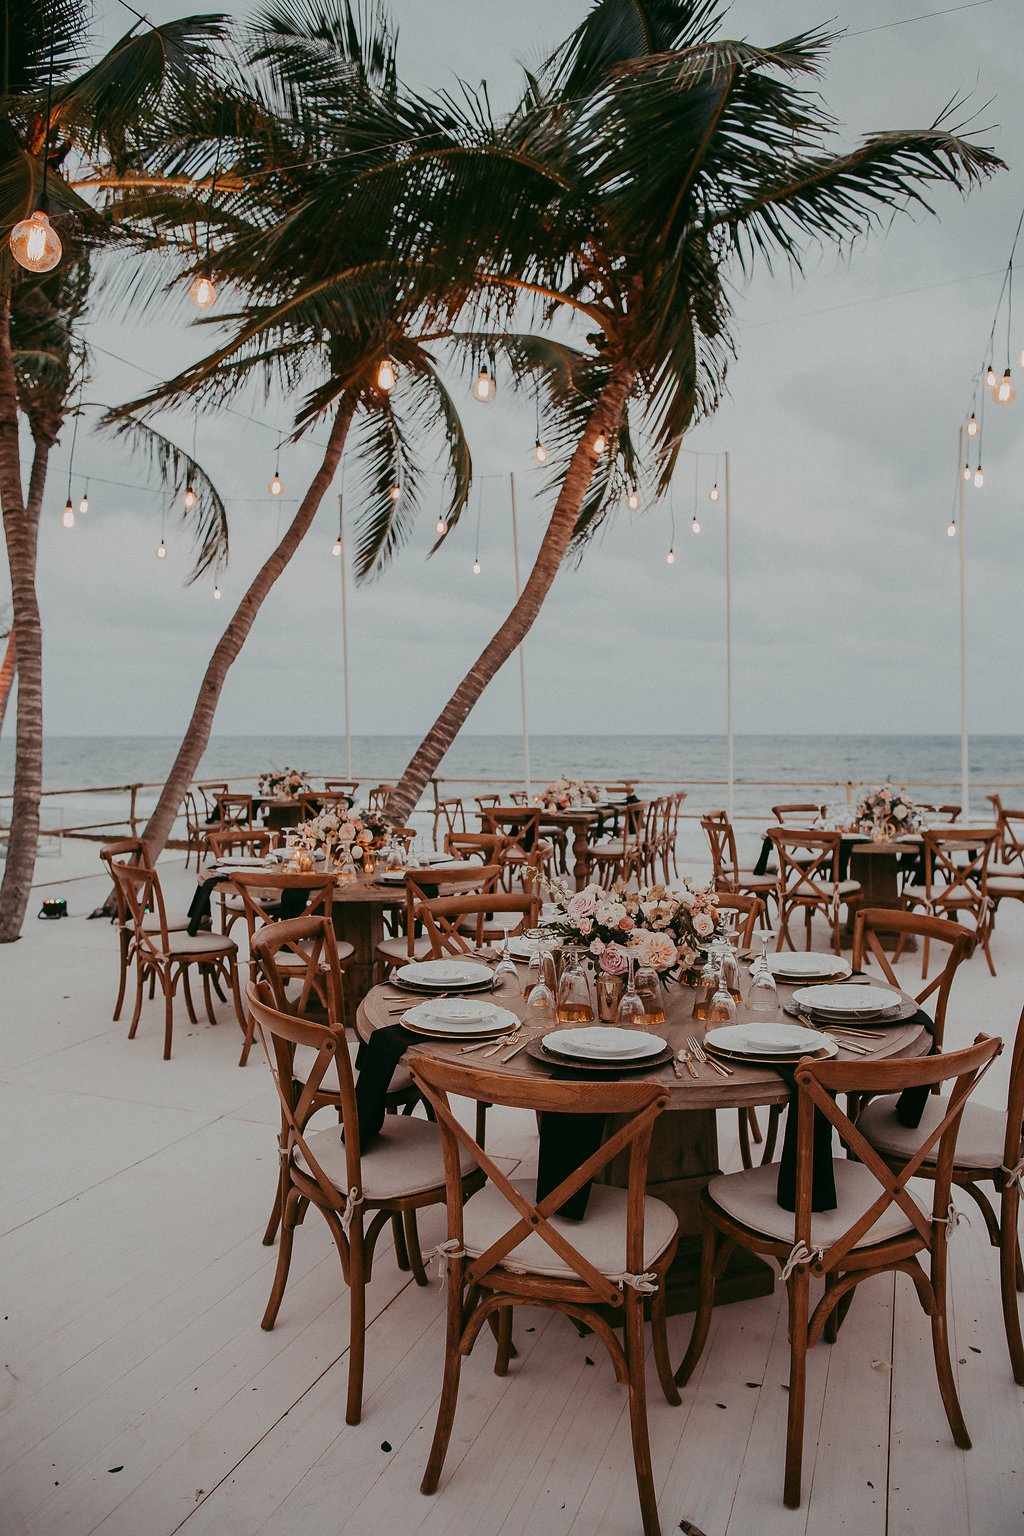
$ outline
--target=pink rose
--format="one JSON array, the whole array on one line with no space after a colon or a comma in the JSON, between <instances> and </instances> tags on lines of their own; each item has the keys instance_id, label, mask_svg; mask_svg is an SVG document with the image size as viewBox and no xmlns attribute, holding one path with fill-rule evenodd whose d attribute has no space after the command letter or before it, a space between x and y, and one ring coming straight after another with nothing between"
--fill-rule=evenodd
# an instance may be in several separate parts
<instances>
[{"instance_id":1,"label":"pink rose","mask_svg":"<svg viewBox=\"0 0 1024 1536\"><path fill-rule=\"evenodd\" d=\"M592 917L596 908L596 900L593 894L587 890L583 890L576 893L570 900L566 909L568 914L573 918Z\"/></svg>"},{"instance_id":2,"label":"pink rose","mask_svg":"<svg viewBox=\"0 0 1024 1536\"><path fill-rule=\"evenodd\" d=\"M589 934L593 928L594 924L593 919L589 917L580 917L577 921L577 926L581 935L585 936Z\"/></svg>"},{"instance_id":3,"label":"pink rose","mask_svg":"<svg viewBox=\"0 0 1024 1536\"><path fill-rule=\"evenodd\" d=\"M626 950L621 945L610 943L605 946L600 955L599 962L601 970L607 974L616 975L621 975L627 970L629 962Z\"/></svg>"},{"instance_id":4,"label":"pink rose","mask_svg":"<svg viewBox=\"0 0 1024 1536\"><path fill-rule=\"evenodd\" d=\"M350 842L356 837L356 827L350 822L344 822L338 829L337 837L341 841Z\"/></svg>"},{"instance_id":5,"label":"pink rose","mask_svg":"<svg viewBox=\"0 0 1024 1536\"><path fill-rule=\"evenodd\" d=\"M693 915L692 924L695 934L701 938L708 938L714 933L715 927L713 918L705 912L698 912Z\"/></svg>"},{"instance_id":6,"label":"pink rose","mask_svg":"<svg viewBox=\"0 0 1024 1536\"><path fill-rule=\"evenodd\" d=\"M635 923L632 917L626 915L621 918L617 925L618 929L624 933L628 933L635 927Z\"/></svg>"}]
</instances>

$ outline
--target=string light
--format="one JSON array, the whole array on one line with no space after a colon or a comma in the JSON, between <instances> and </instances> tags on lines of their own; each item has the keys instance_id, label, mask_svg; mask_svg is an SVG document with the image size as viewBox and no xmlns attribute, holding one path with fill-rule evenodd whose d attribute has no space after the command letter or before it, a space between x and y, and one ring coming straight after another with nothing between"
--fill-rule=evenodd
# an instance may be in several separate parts
<instances>
[{"instance_id":1,"label":"string light","mask_svg":"<svg viewBox=\"0 0 1024 1536\"><path fill-rule=\"evenodd\" d=\"M279 475L276 471L274 476L268 487L269 494L274 497L281 497L283 490L283 485Z\"/></svg>"},{"instance_id":2,"label":"string light","mask_svg":"<svg viewBox=\"0 0 1024 1536\"><path fill-rule=\"evenodd\" d=\"M946 531L948 538L955 538L957 533L957 528L955 519L951 519Z\"/></svg>"},{"instance_id":3,"label":"string light","mask_svg":"<svg viewBox=\"0 0 1024 1536\"><path fill-rule=\"evenodd\" d=\"M594 441L593 448L595 455L600 456L606 451L607 445L607 438L603 430L599 429Z\"/></svg>"},{"instance_id":4,"label":"string light","mask_svg":"<svg viewBox=\"0 0 1024 1536\"><path fill-rule=\"evenodd\" d=\"M1005 405L1011 403L1016 397L1017 391L1011 380L1011 374L1008 366L1001 381L993 392L994 402L998 405Z\"/></svg>"},{"instance_id":5,"label":"string light","mask_svg":"<svg viewBox=\"0 0 1024 1536\"><path fill-rule=\"evenodd\" d=\"M674 550L671 546L665 558L667 564L672 565L676 562L676 558Z\"/></svg>"},{"instance_id":6,"label":"string light","mask_svg":"<svg viewBox=\"0 0 1024 1536\"><path fill-rule=\"evenodd\" d=\"M481 565L478 555L474 560L473 569L473 574L478 575L481 573Z\"/></svg>"},{"instance_id":7,"label":"string light","mask_svg":"<svg viewBox=\"0 0 1024 1536\"><path fill-rule=\"evenodd\" d=\"M980 462L979 462L976 469L973 480L974 486L977 488L981 488L984 483L984 476Z\"/></svg>"},{"instance_id":8,"label":"string light","mask_svg":"<svg viewBox=\"0 0 1024 1536\"><path fill-rule=\"evenodd\" d=\"M537 437L535 444L534 456L538 464L542 464L547 461L549 456L548 452L543 446L539 437Z\"/></svg>"},{"instance_id":9,"label":"string light","mask_svg":"<svg viewBox=\"0 0 1024 1536\"><path fill-rule=\"evenodd\" d=\"M479 401L483 403L491 403L495 397L496 391L495 381L488 370L487 364L484 363L472 387L472 394Z\"/></svg>"},{"instance_id":10,"label":"string light","mask_svg":"<svg viewBox=\"0 0 1024 1536\"><path fill-rule=\"evenodd\" d=\"M387 394L394 388L397 381L394 364L389 356L385 355L380 364L377 373L377 387Z\"/></svg>"},{"instance_id":11,"label":"string light","mask_svg":"<svg viewBox=\"0 0 1024 1536\"><path fill-rule=\"evenodd\" d=\"M397 502L401 497L401 488L397 485L393 485L390 491L390 496L393 501Z\"/></svg>"},{"instance_id":12,"label":"string light","mask_svg":"<svg viewBox=\"0 0 1024 1536\"><path fill-rule=\"evenodd\" d=\"M190 510L196 505L197 497L190 481L187 485L183 495L183 505L186 510Z\"/></svg>"},{"instance_id":13,"label":"string light","mask_svg":"<svg viewBox=\"0 0 1024 1536\"><path fill-rule=\"evenodd\" d=\"M718 502L720 493L716 482L712 488L709 495L709 500L712 502Z\"/></svg>"},{"instance_id":14,"label":"string light","mask_svg":"<svg viewBox=\"0 0 1024 1536\"><path fill-rule=\"evenodd\" d=\"M51 112L56 22L57 14L54 10L51 24L46 105L46 126L43 151L43 178L38 208L27 218L18 222L12 229L9 242L13 257L24 269L38 273L46 273L59 263L62 253L61 241L48 220L47 180L50 149Z\"/></svg>"},{"instance_id":15,"label":"string light","mask_svg":"<svg viewBox=\"0 0 1024 1536\"><path fill-rule=\"evenodd\" d=\"M157 559L162 560L166 558L167 554L167 549L163 538L162 536L161 541L156 550L155 553Z\"/></svg>"},{"instance_id":16,"label":"string light","mask_svg":"<svg viewBox=\"0 0 1024 1536\"><path fill-rule=\"evenodd\" d=\"M973 437L977 435L979 431L979 424L973 411L967 425L966 430L968 436Z\"/></svg>"},{"instance_id":17,"label":"string light","mask_svg":"<svg viewBox=\"0 0 1024 1536\"><path fill-rule=\"evenodd\" d=\"M964 468L962 473L962 477L965 482L970 481L972 474L969 463L965 463Z\"/></svg>"},{"instance_id":18,"label":"string light","mask_svg":"<svg viewBox=\"0 0 1024 1536\"><path fill-rule=\"evenodd\" d=\"M342 543L340 537L335 540L332 550L333 555L340 558L342 551Z\"/></svg>"},{"instance_id":19,"label":"string light","mask_svg":"<svg viewBox=\"0 0 1024 1536\"><path fill-rule=\"evenodd\" d=\"M73 528L75 523L75 514L70 496L64 509L63 518L63 526L68 529Z\"/></svg>"},{"instance_id":20,"label":"string light","mask_svg":"<svg viewBox=\"0 0 1024 1536\"><path fill-rule=\"evenodd\" d=\"M219 585L215 585L213 596L215 600L221 599L222 595Z\"/></svg>"},{"instance_id":21,"label":"string light","mask_svg":"<svg viewBox=\"0 0 1024 1536\"><path fill-rule=\"evenodd\" d=\"M88 479L78 508L80 514L87 514L89 509L88 492Z\"/></svg>"},{"instance_id":22,"label":"string light","mask_svg":"<svg viewBox=\"0 0 1024 1536\"><path fill-rule=\"evenodd\" d=\"M639 495L635 489L630 492L627 498L627 506L630 511L636 511L639 505Z\"/></svg>"},{"instance_id":23,"label":"string light","mask_svg":"<svg viewBox=\"0 0 1024 1536\"><path fill-rule=\"evenodd\" d=\"M692 532L695 534L700 534L701 530L701 525L695 514L692 520Z\"/></svg>"},{"instance_id":24,"label":"string light","mask_svg":"<svg viewBox=\"0 0 1024 1536\"><path fill-rule=\"evenodd\" d=\"M435 524L435 531L440 537L446 534L448 530L448 524L443 516L439 516Z\"/></svg>"},{"instance_id":25,"label":"string light","mask_svg":"<svg viewBox=\"0 0 1024 1536\"><path fill-rule=\"evenodd\" d=\"M998 382L997 376L991 363L988 366L985 377L986 386L991 387L995 387Z\"/></svg>"},{"instance_id":26,"label":"string light","mask_svg":"<svg viewBox=\"0 0 1024 1536\"><path fill-rule=\"evenodd\" d=\"M189 296L193 304L198 308L204 310L212 306L216 298L216 289L211 277L208 266L204 266L192 281L189 290Z\"/></svg>"}]
</instances>

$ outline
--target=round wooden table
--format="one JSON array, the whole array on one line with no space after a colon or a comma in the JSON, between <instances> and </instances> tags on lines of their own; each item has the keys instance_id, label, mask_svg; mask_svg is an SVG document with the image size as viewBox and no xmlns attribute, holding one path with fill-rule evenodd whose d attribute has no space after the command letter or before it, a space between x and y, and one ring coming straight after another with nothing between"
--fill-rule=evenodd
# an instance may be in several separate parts
<instances>
[{"instance_id":1,"label":"round wooden table","mask_svg":"<svg viewBox=\"0 0 1024 1536\"><path fill-rule=\"evenodd\" d=\"M723 1078L710 1066L695 1063L699 1077L676 1077L670 1063L648 1072L629 1073L630 1081L652 1080L669 1089L670 1107L655 1123L649 1162L648 1190L674 1208L678 1218L680 1236L677 1256L669 1275L668 1300L670 1312L694 1310L699 1292L700 1228L698 1198L709 1179L720 1172L716 1112L721 1109L788 1103L789 1089L776 1072L768 1066L745 1066L729 1061L733 1075ZM716 1302L726 1302L772 1292L775 1272L755 1255L740 1249L716 1290ZM705 1024L691 1017L693 989L671 983L665 988L666 1024L652 1027L677 1051L684 1047L687 1034L703 1040ZM357 1011L357 1030L364 1040L376 1029L399 1023L401 1015L390 1011L406 1001L410 1006L418 999L387 984L372 988ZM906 1022L877 1031L878 1044L870 1060L926 1055L932 1042L925 1030ZM552 1069L521 1050L507 1062L475 1052L472 1064L501 1076L549 1076ZM487 996L527 1020L527 1011L520 989L508 982ZM416 1040L416 1051L441 1059L458 1060L461 1045L423 1037ZM558 1028L552 1017L535 1020L531 1015L524 1026L532 1039ZM793 988L779 983L780 1002L787 1002ZM737 1006L737 1023L752 1019L743 1005ZM867 1057L839 1053L846 1059L868 1061Z\"/></svg>"}]
</instances>

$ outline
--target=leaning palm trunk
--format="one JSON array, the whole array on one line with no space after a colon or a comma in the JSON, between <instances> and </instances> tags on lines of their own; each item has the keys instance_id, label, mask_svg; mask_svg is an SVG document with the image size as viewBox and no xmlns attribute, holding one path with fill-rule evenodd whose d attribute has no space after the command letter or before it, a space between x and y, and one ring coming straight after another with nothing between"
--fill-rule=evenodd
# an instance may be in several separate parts
<instances>
[{"instance_id":1,"label":"leaning palm trunk","mask_svg":"<svg viewBox=\"0 0 1024 1536\"><path fill-rule=\"evenodd\" d=\"M633 369L622 366L614 370L595 407L574 452L532 570L518 600L503 623L459 685L415 753L387 802L387 817L395 826L406 823L422 792L490 681L526 636L538 614L567 553L596 463L591 443L595 429L600 426L613 438L615 425L619 420L636 377Z\"/></svg>"},{"instance_id":2,"label":"leaning palm trunk","mask_svg":"<svg viewBox=\"0 0 1024 1536\"><path fill-rule=\"evenodd\" d=\"M10 341L10 295L0 305L0 492L11 583L14 625L18 638L18 694L14 788L6 864L0 891L0 943L19 939L34 873L38 839L43 757L42 672L42 630L35 585L38 527L48 459L53 437L37 426L28 497L23 496L19 444L18 404Z\"/></svg>"},{"instance_id":3,"label":"leaning palm trunk","mask_svg":"<svg viewBox=\"0 0 1024 1536\"><path fill-rule=\"evenodd\" d=\"M3 726L16 672L16 635L13 625L8 635L3 662L0 666L0 733Z\"/></svg>"},{"instance_id":4,"label":"leaning palm trunk","mask_svg":"<svg viewBox=\"0 0 1024 1536\"><path fill-rule=\"evenodd\" d=\"M284 537L255 577L227 626L209 662L187 730L157 804L142 835L152 862L165 846L182 802L208 743L217 706L230 665L238 655L263 602L304 538L337 470L356 403L344 396L337 411L322 463Z\"/></svg>"}]
</instances>

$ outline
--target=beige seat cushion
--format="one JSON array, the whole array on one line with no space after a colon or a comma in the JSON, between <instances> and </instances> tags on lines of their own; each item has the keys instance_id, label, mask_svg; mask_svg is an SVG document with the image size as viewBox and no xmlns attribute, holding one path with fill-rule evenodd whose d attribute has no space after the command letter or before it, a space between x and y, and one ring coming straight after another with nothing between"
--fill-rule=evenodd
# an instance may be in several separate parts
<instances>
[{"instance_id":1,"label":"beige seat cushion","mask_svg":"<svg viewBox=\"0 0 1024 1536\"><path fill-rule=\"evenodd\" d=\"M974 908L980 901L980 890L973 893L965 887L945 887L933 889L930 898L926 886L913 884L904 889L904 896L916 902L924 903L930 900L938 908L944 906L951 908L956 907Z\"/></svg>"},{"instance_id":2,"label":"beige seat cushion","mask_svg":"<svg viewBox=\"0 0 1024 1536\"><path fill-rule=\"evenodd\" d=\"M295 1078L305 1081L317 1058L317 1051L312 1047L297 1045L294 1052L293 1062ZM413 1087L413 1081L405 1067L400 1064L394 1070L388 1089L389 1093L403 1092ZM325 1077L323 1086L328 1091L337 1091L337 1077L332 1068ZM358 1040L347 1039L350 1057L354 1059L359 1044Z\"/></svg>"},{"instance_id":3,"label":"beige seat cushion","mask_svg":"<svg viewBox=\"0 0 1024 1536\"><path fill-rule=\"evenodd\" d=\"M375 1203L427 1192L435 1188L443 1190L445 1180L440 1135L437 1125L417 1117L389 1115L370 1149L362 1154L361 1163L364 1201ZM310 1150L331 1182L341 1191L347 1188L345 1150L339 1126L312 1133L307 1139ZM460 1164L463 1174L469 1173L476 1165L465 1149L460 1148ZM295 1149L295 1163L309 1173L308 1165L300 1150Z\"/></svg>"},{"instance_id":4,"label":"beige seat cushion","mask_svg":"<svg viewBox=\"0 0 1024 1536\"><path fill-rule=\"evenodd\" d=\"M735 1220L781 1242L793 1242L795 1216L777 1204L778 1164L767 1164L752 1169L713 1178L707 1186L709 1196ZM834 1211L811 1214L811 1247L826 1248L846 1231L880 1194L880 1184L864 1165L839 1157L834 1162L838 1206ZM869 1246L907 1232L912 1224L899 1206L894 1204L888 1207L865 1235L858 1247ZM924 1211L930 1212L932 1185L926 1180L910 1180L907 1189Z\"/></svg>"},{"instance_id":5,"label":"beige seat cushion","mask_svg":"<svg viewBox=\"0 0 1024 1536\"><path fill-rule=\"evenodd\" d=\"M841 899L861 891L860 882L848 879L834 883L828 880L819 880L814 878L814 889L809 884L804 888L802 881L787 892L787 896L794 897L815 897L818 893L830 896L837 892Z\"/></svg>"},{"instance_id":6,"label":"beige seat cushion","mask_svg":"<svg viewBox=\"0 0 1024 1536\"><path fill-rule=\"evenodd\" d=\"M994 878L1024 878L1024 861L1019 859L1012 863L990 862L988 869L988 876L990 881Z\"/></svg>"},{"instance_id":7,"label":"beige seat cushion","mask_svg":"<svg viewBox=\"0 0 1024 1536\"><path fill-rule=\"evenodd\" d=\"M168 932L179 932L187 929L191 918L187 912L166 911L166 924ZM147 933L159 933L160 929L159 915L155 913L146 913L143 918L143 930Z\"/></svg>"},{"instance_id":8,"label":"beige seat cushion","mask_svg":"<svg viewBox=\"0 0 1024 1536\"><path fill-rule=\"evenodd\" d=\"M745 888L775 891L777 884L776 877L768 874L758 875L751 870L739 869L736 875L736 883Z\"/></svg>"},{"instance_id":9,"label":"beige seat cushion","mask_svg":"<svg viewBox=\"0 0 1024 1536\"><path fill-rule=\"evenodd\" d=\"M584 1220L580 1223L556 1216L551 1219L551 1226L604 1275L616 1277L626 1269L626 1231L627 1191L598 1184L592 1186ZM514 1222L518 1214L496 1187L489 1183L466 1203L464 1214L464 1241L467 1252L475 1258L487 1250ZM507 1255L507 1263L544 1276L579 1278L576 1274L537 1233L531 1233ZM645 1201L644 1269L649 1269L674 1239L678 1221L670 1206L650 1196ZM513 1180L514 1185L531 1201L535 1199L536 1181Z\"/></svg>"},{"instance_id":10,"label":"beige seat cushion","mask_svg":"<svg viewBox=\"0 0 1024 1536\"><path fill-rule=\"evenodd\" d=\"M911 1129L900 1124L895 1113L897 1096L887 1096L871 1100L858 1117L857 1124L865 1138L880 1151L899 1157L909 1157L929 1132L939 1124L948 1106L948 1097L932 1095L928 1099L919 1127ZM1006 1117L1002 1111L969 1101L964 1111L957 1139L955 1163L958 1167L988 1169L1000 1167L1003 1157Z\"/></svg>"},{"instance_id":11,"label":"beige seat cushion","mask_svg":"<svg viewBox=\"0 0 1024 1536\"><path fill-rule=\"evenodd\" d=\"M1024 896L1024 877L999 876L995 878L989 878L987 885L989 895L1017 895Z\"/></svg>"},{"instance_id":12,"label":"beige seat cushion","mask_svg":"<svg viewBox=\"0 0 1024 1536\"><path fill-rule=\"evenodd\" d=\"M409 960L407 936L402 935L382 940L376 947L375 954L380 958L399 963L405 963ZM429 938L421 937L414 940L414 953L412 958L416 960L427 958L431 955L431 944Z\"/></svg>"},{"instance_id":13,"label":"beige seat cushion","mask_svg":"<svg viewBox=\"0 0 1024 1536\"><path fill-rule=\"evenodd\" d=\"M237 955L237 945L234 940L225 935L208 932L200 932L194 935L180 931L168 933L168 953L175 958L193 955L196 959L213 958L223 955Z\"/></svg>"},{"instance_id":14,"label":"beige seat cushion","mask_svg":"<svg viewBox=\"0 0 1024 1536\"><path fill-rule=\"evenodd\" d=\"M274 958L278 970L283 974L298 974L304 970L304 964L294 952L283 948L278 950ZM353 944L337 938L337 950L339 962L343 963L352 957L355 952ZM308 954L311 943L300 942L296 948Z\"/></svg>"}]
</instances>

